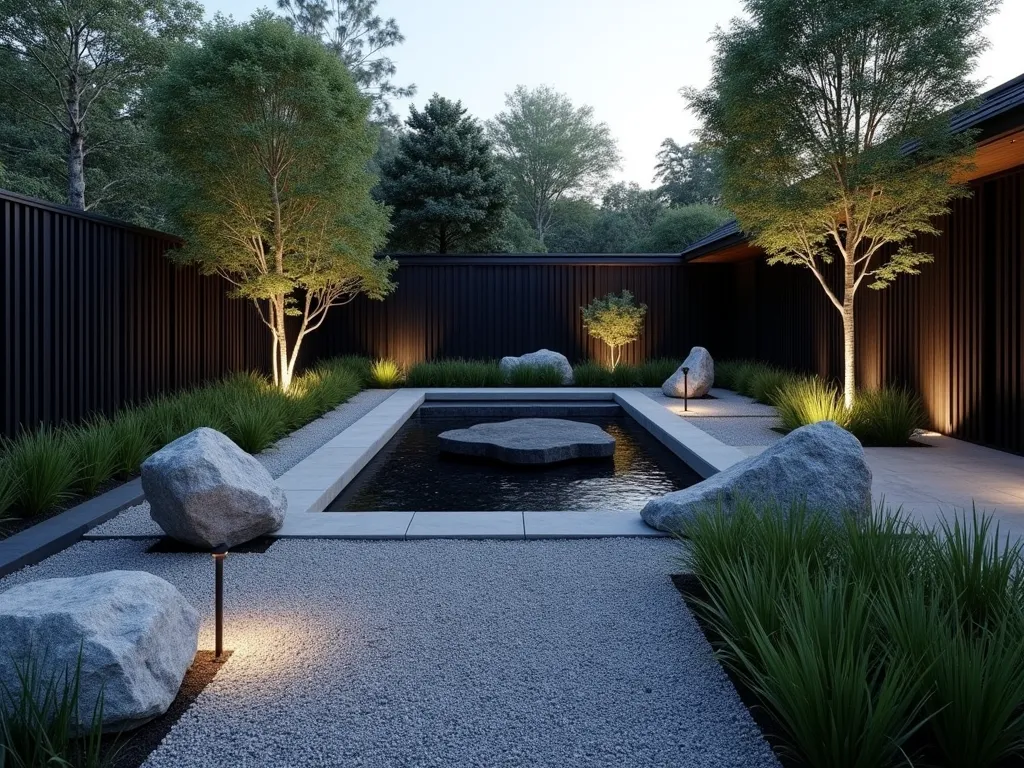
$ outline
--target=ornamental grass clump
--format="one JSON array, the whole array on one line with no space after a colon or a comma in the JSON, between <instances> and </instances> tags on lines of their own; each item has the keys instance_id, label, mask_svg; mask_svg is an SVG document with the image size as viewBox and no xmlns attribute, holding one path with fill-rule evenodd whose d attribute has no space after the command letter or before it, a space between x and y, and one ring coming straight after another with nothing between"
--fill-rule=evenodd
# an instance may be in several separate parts
<instances>
[{"instance_id":1,"label":"ornamental grass clump","mask_svg":"<svg viewBox=\"0 0 1024 768\"><path fill-rule=\"evenodd\" d=\"M583 323L589 335L607 345L609 353L609 368L615 369L620 360L622 347L637 340L641 334L647 309L645 304L637 304L629 290L623 290L620 296L612 292L601 298L596 298L586 307L581 308Z\"/></svg>"},{"instance_id":2,"label":"ornamental grass clump","mask_svg":"<svg viewBox=\"0 0 1024 768\"><path fill-rule=\"evenodd\" d=\"M816 377L794 378L775 393L772 403L776 408L782 427L787 430L791 430L821 421L832 421L844 427L849 427L850 415L843 402L841 393L837 387Z\"/></svg>"},{"instance_id":3,"label":"ornamental grass clump","mask_svg":"<svg viewBox=\"0 0 1024 768\"><path fill-rule=\"evenodd\" d=\"M251 454L260 453L274 443L286 430L282 418L282 409L269 399L252 398L237 401L231 406L227 416L228 425L225 434L243 450Z\"/></svg>"},{"instance_id":4,"label":"ornamental grass clump","mask_svg":"<svg viewBox=\"0 0 1024 768\"><path fill-rule=\"evenodd\" d=\"M10 511L17 499L20 492L20 484L8 458L0 453L0 524L10 516ZM2 443L0 443L0 451L2 451Z\"/></svg>"},{"instance_id":5,"label":"ornamental grass clump","mask_svg":"<svg viewBox=\"0 0 1024 768\"><path fill-rule=\"evenodd\" d=\"M871 445L894 446L906 445L910 440L915 430L927 422L921 399L917 394L906 388L888 387L879 390L859 392L849 418L849 428L863 443Z\"/></svg>"},{"instance_id":6,"label":"ornamental grass clump","mask_svg":"<svg viewBox=\"0 0 1024 768\"><path fill-rule=\"evenodd\" d=\"M1024 757L1024 558L1020 542L1002 536L990 517L973 513L926 531L901 514L880 509L863 520L837 519L793 505L785 507L741 503L733 515L714 508L696 517L684 530L689 539L682 562L698 579L705 593L689 601L710 629L719 658L752 693L774 722L770 729L782 753L811 768L880 768L909 764L948 768L997 768Z\"/></svg>"},{"instance_id":7,"label":"ornamental grass clump","mask_svg":"<svg viewBox=\"0 0 1024 768\"><path fill-rule=\"evenodd\" d=\"M403 376L401 368L398 363L392 360L382 358L372 362L370 369L369 384L374 387L385 389L391 389L399 386L403 380Z\"/></svg>"},{"instance_id":8,"label":"ornamental grass clump","mask_svg":"<svg viewBox=\"0 0 1024 768\"><path fill-rule=\"evenodd\" d=\"M83 496L91 496L96 494L99 488L113 476L117 470L119 461L119 447L113 426L109 420L98 415L71 432L70 438L72 450L77 471L75 486L76 491Z\"/></svg>"},{"instance_id":9,"label":"ornamental grass clump","mask_svg":"<svg viewBox=\"0 0 1024 768\"><path fill-rule=\"evenodd\" d=\"M18 479L18 491L15 503L18 508L29 515L35 515L49 508L62 504L73 496L78 471L71 443L66 432L45 425L33 431L24 431L6 446L7 461L11 470Z\"/></svg>"},{"instance_id":10,"label":"ornamental grass clump","mask_svg":"<svg viewBox=\"0 0 1024 768\"><path fill-rule=\"evenodd\" d=\"M748 395L758 402L765 404L772 404L778 396L779 392L800 378L796 374L771 366L761 366L752 372L745 384Z\"/></svg>"}]
</instances>

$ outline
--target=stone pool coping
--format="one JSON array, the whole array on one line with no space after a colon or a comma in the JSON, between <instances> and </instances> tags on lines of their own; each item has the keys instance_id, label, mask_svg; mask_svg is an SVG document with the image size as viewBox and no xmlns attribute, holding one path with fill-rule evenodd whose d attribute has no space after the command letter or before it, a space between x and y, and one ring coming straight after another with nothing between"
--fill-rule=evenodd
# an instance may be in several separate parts
<instances>
[{"instance_id":1,"label":"stone pool coping","mask_svg":"<svg viewBox=\"0 0 1024 768\"><path fill-rule=\"evenodd\" d=\"M405 539L430 538L560 538L615 536L650 536L663 535L645 525L637 512L606 511L548 512L354 512L322 513L327 507L426 401L505 401L509 400L584 401L606 400L614 402L705 479L746 458L745 453L718 440L674 414L638 390L622 388L481 388L401 389L276 480L288 498L288 512L283 527L271 535L280 538L348 538Z\"/></svg>"}]
</instances>

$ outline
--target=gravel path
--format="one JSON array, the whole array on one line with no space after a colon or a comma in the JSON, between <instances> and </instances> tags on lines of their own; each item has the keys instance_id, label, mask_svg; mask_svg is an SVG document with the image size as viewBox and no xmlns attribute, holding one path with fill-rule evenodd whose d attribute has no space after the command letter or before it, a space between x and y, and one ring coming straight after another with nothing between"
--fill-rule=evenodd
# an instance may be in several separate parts
<instances>
[{"instance_id":1,"label":"gravel path","mask_svg":"<svg viewBox=\"0 0 1024 768\"><path fill-rule=\"evenodd\" d=\"M276 444L255 457L276 478L283 474L388 398L395 390L364 390L322 417L306 425L280 440ZM91 534L106 535L149 535L160 536L164 533L149 516L148 501L127 509L111 520L91 530Z\"/></svg>"},{"instance_id":2,"label":"gravel path","mask_svg":"<svg viewBox=\"0 0 1024 768\"><path fill-rule=\"evenodd\" d=\"M265 554L232 554L226 562L226 646L235 653L146 764L146 768L213 766L507 767L530 766L636 768L777 768L778 764L735 693L670 580L676 544L664 540L606 539L550 542L444 541L404 542L278 541ZM212 647L212 565L207 554L145 554L145 540L87 541L2 581L0 590L31 579L89 573L113 567L148 570L175 583L205 616L200 647Z\"/></svg>"},{"instance_id":3,"label":"gravel path","mask_svg":"<svg viewBox=\"0 0 1024 768\"><path fill-rule=\"evenodd\" d=\"M751 446L766 446L781 439L784 435L771 429L782 424L776 416L745 416L743 417L709 417L687 418L689 422L727 445L740 447Z\"/></svg>"}]
</instances>

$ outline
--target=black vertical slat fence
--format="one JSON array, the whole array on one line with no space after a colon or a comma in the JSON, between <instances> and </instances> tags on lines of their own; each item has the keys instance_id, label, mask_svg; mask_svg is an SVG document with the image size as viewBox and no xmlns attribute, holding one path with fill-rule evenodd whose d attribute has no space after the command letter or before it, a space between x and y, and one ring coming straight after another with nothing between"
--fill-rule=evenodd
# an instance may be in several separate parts
<instances>
[{"instance_id":1,"label":"black vertical slat fence","mask_svg":"<svg viewBox=\"0 0 1024 768\"><path fill-rule=\"evenodd\" d=\"M714 315L729 303L722 291L729 273L718 268L684 267L676 255L423 255L398 255L397 290L382 303L360 298L347 307L332 311L322 329L310 341L311 355L354 354L392 358L405 365L438 358L495 358L548 348L564 353L571 361L606 360L607 349L585 332L580 309L595 298L627 289L649 308L641 338L623 351L622 362L637 362L656 357L681 357L693 345L717 346L723 336ZM693 274L698 280L684 280L684 274Z\"/></svg>"},{"instance_id":2,"label":"black vertical slat fence","mask_svg":"<svg viewBox=\"0 0 1024 768\"><path fill-rule=\"evenodd\" d=\"M194 268L178 268L165 255L180 243L175 237L0 191L0 293L3 301L0 325L0 434L15 434L20 427L78 421L93 413L109 413L126 404L214 379L236 370L268 368L269 342L251 304L228 298L226 283L218 278L202 277Z\"/></svg>"}]
</instances>

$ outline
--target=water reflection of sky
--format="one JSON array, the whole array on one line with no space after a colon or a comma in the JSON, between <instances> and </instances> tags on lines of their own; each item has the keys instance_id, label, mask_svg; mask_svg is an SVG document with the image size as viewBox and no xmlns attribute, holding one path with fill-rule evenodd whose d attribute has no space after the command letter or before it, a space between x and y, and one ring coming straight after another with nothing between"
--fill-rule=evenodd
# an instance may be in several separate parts
<instances>
[{"instance_id":1,"label":"water reflection of sky","mask_svg":"<svg viewBox=\"0 0 1024 768\"><path fill-rule=\"evenodd\" d=\"M612 459L563 463L545 467L520 467L441 454L436 436L445 430L469 427L478 423L507 420L491 417L449 418L414 416L330 506L327 511L393 510L397 511L568 510L639 510L651 498L693 484L701 478L630 417L582 417L573 419L598 425L616 438L616 451Z\"/></svg>"}]
</instances>

